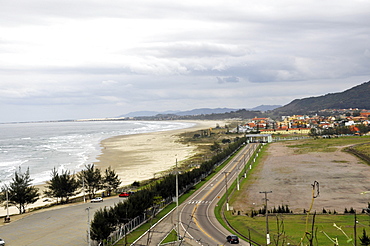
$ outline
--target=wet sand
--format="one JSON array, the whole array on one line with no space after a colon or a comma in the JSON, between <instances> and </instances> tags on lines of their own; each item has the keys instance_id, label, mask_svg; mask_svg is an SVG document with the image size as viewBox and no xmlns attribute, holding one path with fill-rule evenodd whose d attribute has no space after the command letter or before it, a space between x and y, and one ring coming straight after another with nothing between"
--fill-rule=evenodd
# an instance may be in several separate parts
<instances>
[{"instance_id":1,"label":"wet sand","mask_svg":"<svg viewBox=\"0 0 370 246\"><path fill-rule=\"evenodd\" d=\"M175 166L177 158L179 165L184 160L194 154L196 146L184 145L178 142L179 134L187 132L191 133L196 130L212 128L218 125L224 125L226 121L188 121L196 124L192 127L181 129L141 134L128 135L118 136L106 139L101 142L102 152L95 163L96 167L102 169L102 174L107 167L111 166L112 169L115 170L122 182L121 186L132 184L135 181L141 181L150 179ZM48 203L43 201L43 191L46 184L41 184L36 186L39 190L40 194L40 199L33 204L26 207L31 208L43 206ZM18 214L18 209L15 206L9 207L9 214ZM5 208L0 210L0 216L5 216L7 213Z\"/></svg>"},{"instance_id":2,"label":"wet sand","mask_svg":"<svg viewBox=\"0 0 370 246\"><path fill-rule=\"evenodd\" d=\"M128 185L136 181L148 180L175 166L177 158L179 165L184 160L195 154L195 150L196 146L182 144L178 142L178 135L185 132L192 132L201 129L207 129L211 127L216 127L217 124L222 125L224 121L191 121L197 124L190 128L167 131L130 135L118 136L103 140L101 144L102 148L102 153L97 159L99 160L95 164L103 171L109 166L116 171L122 182L122 185Z\"/></svg>"}]
</instances>

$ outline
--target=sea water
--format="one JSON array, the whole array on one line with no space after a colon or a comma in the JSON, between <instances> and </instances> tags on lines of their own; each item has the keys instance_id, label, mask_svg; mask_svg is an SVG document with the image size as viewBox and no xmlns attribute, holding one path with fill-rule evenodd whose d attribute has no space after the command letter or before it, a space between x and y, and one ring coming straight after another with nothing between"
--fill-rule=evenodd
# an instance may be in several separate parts
<instances>
[{"instance_id":1,"label":"sea water","mask_svg":"<svg viewBox=\"0 0 370 246\"><path fill-rule=\"evenodd\" d=\"M65 169L73 173L82 170L86 164L90 164L98 160L96 158L101 152L100 142L104 139L115 136L179 129L190 127L195 124L183 122L143 121L76 121L74 122L49 122L6 124L0 124L0 186L9 183L14 176L15 171L25 172L29 168L30 175L33 180L32 184L39 184L51 179L51 171L55 168L60 172Z\"/></svg>"}]
</instances>

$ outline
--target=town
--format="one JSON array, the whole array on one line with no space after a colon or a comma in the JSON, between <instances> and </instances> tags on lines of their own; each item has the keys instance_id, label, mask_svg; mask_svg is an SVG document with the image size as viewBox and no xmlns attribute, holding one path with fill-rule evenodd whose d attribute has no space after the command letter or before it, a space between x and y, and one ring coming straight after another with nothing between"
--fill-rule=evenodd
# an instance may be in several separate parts
<instances>
[{"instance_id":1,"label":"town","mask_svg":"<svg viewBox=\"0 0 370 246\"><path fill-rule=\"evenodd\" d=\"M315 136L316 135L337 135L348 134L361 135L369 132L370 120L370 110L351 108L349 109L329 109L321 110L319 116L318 114L312 115L304 115L282 116L280 120L274 120L268 117L264 118L258 118L256 117L246 121L244 124L239 125L235 131L249 133L274 134L298 134Z\"/></svg>"}]
</instances>

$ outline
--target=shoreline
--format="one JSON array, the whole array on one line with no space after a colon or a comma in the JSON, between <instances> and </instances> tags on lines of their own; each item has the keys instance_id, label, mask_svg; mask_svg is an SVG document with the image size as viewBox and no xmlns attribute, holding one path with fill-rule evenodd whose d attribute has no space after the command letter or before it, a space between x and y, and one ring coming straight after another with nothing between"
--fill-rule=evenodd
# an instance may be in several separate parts
<instances>
[{"instance_id":1,"label":"shoreline","mask_svg":"<svg viewBox=\"0 0 370 246\"><path fill-rule=\"evenodd\" d=\"M94 164L103 171L110 166L114 170L122 181L121 186L127 186L135 181L139 182L153 178L157 175L174 167L176 162L180 163L195 154L196 145L185 145L178 142L179 138L179 134L214 127L218 124L225 123L225 121L181 121L184 122L195 123L195 125L190 127L179 129L139 134L123 135L113 137L106 139L101 142L102 150L101 154L96 159L98 160Z\"/></svg>"},{"instance_id":2,"label":"shoreline","mask_svg":"<svg viewBox=\"0 0 370 246\"><path fill-rule=\"evenodd\" d=\"M119 135L105 139L100 142L101 152L93 163L96 167L101 169L102 174L109 165L118 175L122 182L120 187L129 185L136 181L144 181L153 178L155 175L168 170L175 166L177 158L178 163L192 156L195 152L196 146L184 145L178 142L179 134L214 127L225 124L226 120L205 121L201 120L194 120L190 121L179 121L184 122L195 123L195 125L190 127L172 130L126 135ZM46 183L38 184L33 186L39 188L40 195L39 199L35 203L28 206L27 209L41 207L50 203L44 202L43 193ZM19 215L18 209L12 205L9 209L9 215ZM6 216L7 212L5 207L0 212L0 217ZM29 212L24 213L29 215Z\"/></svg>"}]
</instances>

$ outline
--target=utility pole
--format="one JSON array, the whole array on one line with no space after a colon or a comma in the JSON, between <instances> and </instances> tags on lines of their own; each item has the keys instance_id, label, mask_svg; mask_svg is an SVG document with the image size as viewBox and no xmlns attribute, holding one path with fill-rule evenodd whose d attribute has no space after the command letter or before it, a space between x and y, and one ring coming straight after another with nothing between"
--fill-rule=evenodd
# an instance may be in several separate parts
<instances>
[{"instance_id":1,"label":"utility pole","mask_svg":"<svg viewBox=\"0 0 370 246\"><path fill-rule=\"evenodd\" d=\"M83 184L83 199L84 203L86 203L85 192L85 187L84 180L85 178L84 177L82 178Z\"/></svg>"},{"instance_id":2,"label":"utility pole","mask_svg":"<svg viewBox=\"0 0 370 246\"><path fill-rule=\"evenodd\" d=\"M6 209L7 211L6 220L4 221L9 222L10 222L9 211L9 200L8 187L6 187Z\"/></svg>"},{"instance_id":3,"label":"utility pole","mask_svg":"<svg viewBox=\"0 0 370 246\"><path fill-rule=\"evenodd\" d=\"M239 165L239 163L237 163L237 189L239 192L240 188L240 184L239 173L239 168L240 170Z\"/></svg>"},{"instance_id":4,"label":"utility pole","mask_svg":"<svg viewBox=\"0 0 370 246\"><path fill-rule=\"evenodd\" d=\"M178 171L179 173L178 169L177 158L176 159L176 208L177 224L177 240L180 244L181 239L180 241L180 232L179 228L180 230L179 221L180 220L179 213L179 208L178 210L179 204L179 192L178 175Z\"/></svg>"},{"instance_id":5,"label":"utility pole","mask_svg":"<svg viewBox=\"0 0 370 246\"><path fill-rule=\"evenodd\" d=\"M354 219L354 245L356 246L357 244L357 227L356 229L357 219L356 212L355 210Z\"/></svg>"},{"instance_id":6,"label":"utility pole","mask_svg":"<svg viewBox=\"0 0 370 246\"><path fill-rule=\"evenodd\" d=\"M88 246L91 246L91 242L90 227L90 209L91 209L89 206L88 208L84 209L88 211L88 223L87 221L88 227L88 240L87 238L88 242Z\"/></svg>"},{"instance_id":7,"label":"utility pole","mask_svg":"<svg viewBox=\"0 0 370 246\"><path fill-rule=\"evenodd\" d=\"M262 192L258 192L260 193L264 193L265 195L265 199L264 197L265 203L265 209L266 225L266 237L267 245L271 244L270 243L269 227L268 224L268 213L267 204L268 200L267 197L267 193L272 193L272 191L264 191Z\"/></svg>"},{"instance_id":8,"label":"utility pole","mask_svg":"<svg viewBox=\"0 0 370 246\"><path fill-rule=\"evenodd\" d=\"M228 194L227 179L227 174L231 173L229 172L223 172L225 175L225 181L226 195L226 211L229 211L229 203Z\"/></svg>"},{"instance_id":9,"label":"utility pole","mask_svg":"<svg viewBox=\"0 0 370 246\"><path fill-rule=\"evenodd\" d=\"M243 155L244 171L244 178L246 178L247 172L246 167L246 163L245 156L246 154Z\"/></svg>"}]
</instances>

